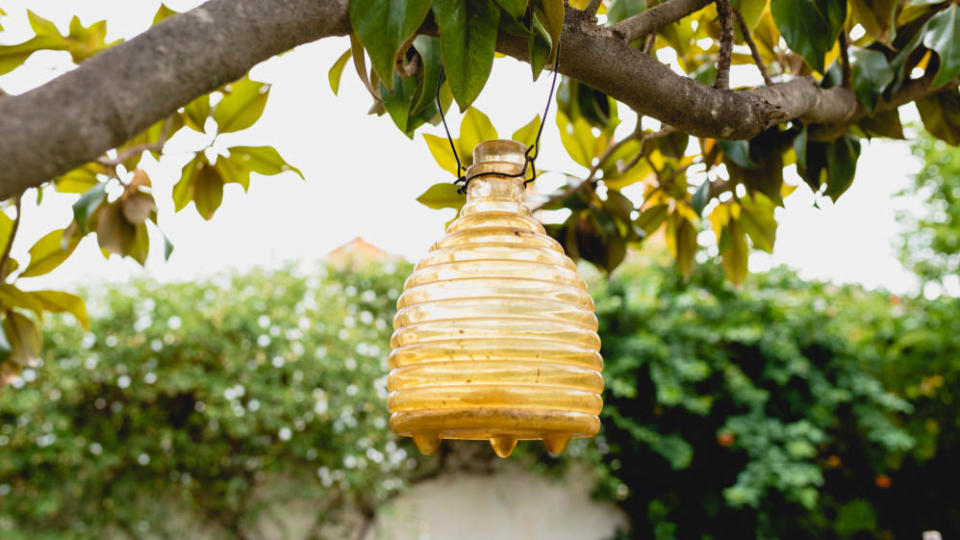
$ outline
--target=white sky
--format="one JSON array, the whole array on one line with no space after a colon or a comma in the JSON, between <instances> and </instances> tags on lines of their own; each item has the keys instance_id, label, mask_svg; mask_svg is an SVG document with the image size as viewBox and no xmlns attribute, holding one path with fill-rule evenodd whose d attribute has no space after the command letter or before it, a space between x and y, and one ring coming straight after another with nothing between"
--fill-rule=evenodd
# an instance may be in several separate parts
<instances>
[{"instance_id":1,"label":"white sky","mask_svg":"<svg viewBox=\"0 0 960 540\"><path fill-rule=\"evenodd\" d=\"M85 239L71 259L48 276L23 279L24 288L73 285L147 274L162 280L192 279L230 268L248 268L255 265L276 266L288 260L310 261L357 236L416 261L441 234L453 211L432 211L414 199L431 184L453 179L435 164L419 133L412 142L400 133L386 117L367 116L370 100L349 64L345 71L339 97L332 94L327 81L327 69L348 46L346 38L333 38L306 45L255 67L252 77L274 84L264 116L251 130L223 136L216 148L236 145L272 145L307 177L306 183L291 173L268 177L253 176L247 195L237 183L226 186L223 205L209 223L200 218L192 205L174 214L170 193L190 152L206 142L202 135L177 136L169 143L161 165L146 157L143 162L153 181L162 228L177 247L170 261L162 261L162 240L153 234L151 255L146 270L128 259L104 260L92 235ZM919 166L904 142L865 142L855 181L836 206L824 199L816 209L809 189L802 185L777 213L780 225L774 254L752 253L751 271L786 263L805 277L881 287L900 293L915 290L916 282L895 257L896 209L906 204L893 198ZM4 0L1 5L6 12L0 43L17 43L29 37L25 8L54 21L65 33L70 17L76 13L85 25L104 18L108 19L108 39L129 38L147 29L160 1L85 0ZM490 82L475 105L488 114L504 138L541 111L550 81L546 75L532 85L528 66L506 58L496 62ZM66 196L47 189L41 209L28 200L13 255L24 263L28 247L50 228L69 224L74 195ZM70 68L67 53L46 52L33 55L24 67L0 78L0 87L13 95L37 86ZM564 153L552 117L546 127L538 168L582 172ZM734 84L756 81L748 66L735 66ZM181 11L200 3L196 0L169 1L168 5ZM451 111L451 128L456 135L460 114ZM544 191L558 184L547 179L539 181ZM427 126L426 132L440 135L443 128ZM793 174L787 181L801 183Z\"/></svg>"}]
</instances>

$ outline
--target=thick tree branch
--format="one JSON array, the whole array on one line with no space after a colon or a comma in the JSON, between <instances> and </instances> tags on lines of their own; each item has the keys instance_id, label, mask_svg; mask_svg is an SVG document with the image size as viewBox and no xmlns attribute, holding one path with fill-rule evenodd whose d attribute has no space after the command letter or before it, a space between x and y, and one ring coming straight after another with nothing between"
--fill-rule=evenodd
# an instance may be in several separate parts
<instances>
[{"instance_id":1,"label":"thick tree branch","mask_svg":"<svg viewBox=\"0 0 960 540\"><path fill-rule=\"evenodd\" d=\"M613 32L629 43L657 30L666 25L679 20L686 16L703 8L714 0L669 0L617 23L611 27Z\"/></svg>"},{"instance_id":2,"label":"thick tree branch","mask_svg":"<svg viewBox=\"0 0 960 540\"><path fill-rule=\"evenodd\" d=\"M0 200L10 198L104 154L197 97L239 77L259 62L302 43L349 32L348 0L212 0L192 11L174 16L141 35L104 52L45 85L24 94L0 99ZM847 88L822 89L809 77L743 91L716 90L679 74L634 47L608 28L600 28L582 12L568 7L562 41L561 72L601 90L637 111L694 136L747 139L778 123L798 118L810 123L847 124L859 111L855 95ZM917 99L932 92L928 83L907 83L883 105ZM497 50L526 61L528 46L526 39L500 35ZM687 12L712 0L671 0L657 7Z\"/></svg>"},{"instance_id":3,"label":"thick tree branch","mask_svg":"<svg viewBox=\"0 0 960 540\"><path fill-rule=\"evenodd\" d=\"M253 65L302 43L349 32L348 0L212 0L191 11L170 18L133 39L91 58L75 69L30 92L0 100L0 199L8 198L102 155L107 150L118 146L195 98L245 74Z\"/></svg>"}]
</instances>

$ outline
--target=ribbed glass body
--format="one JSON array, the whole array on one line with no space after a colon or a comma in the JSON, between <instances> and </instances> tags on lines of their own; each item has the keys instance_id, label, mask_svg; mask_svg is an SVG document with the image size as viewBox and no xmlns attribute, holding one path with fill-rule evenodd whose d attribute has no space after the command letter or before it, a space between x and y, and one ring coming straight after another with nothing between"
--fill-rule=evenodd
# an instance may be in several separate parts
<instances>
[{"instance_id":1,"label":"ribbed glass body","mask_svg":"<svg viewBox=\"0 0 960 540\"><path fill-rule=\"evenodd\" d=\"M433 453L442 439L488 439L499 456L508 457L519 439L543 439L550 453L560 453L571 438L590 437L598 432L603 384L594 304L575 265L525 208L523 180L498 175L475 178L469 183L465 205L443 239L434 245L408 278L398 302L391 345L389 384L390 427L398 434L412 437L423 454ZM525 148L517 142L497 140L478 144L468 176L480 172L518 173L523 167Z\"/></svg>"}]
</instances>

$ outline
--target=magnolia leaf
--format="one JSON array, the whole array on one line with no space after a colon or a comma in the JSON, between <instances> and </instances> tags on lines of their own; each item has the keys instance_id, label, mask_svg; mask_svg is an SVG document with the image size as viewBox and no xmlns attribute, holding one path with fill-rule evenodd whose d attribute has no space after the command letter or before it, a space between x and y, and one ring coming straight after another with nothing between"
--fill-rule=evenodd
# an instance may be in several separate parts
<instances>
[{"instance_id":1,"label":"magnolia leaf","mask_svg":"<svg viewBox=\"0 0 960 540\"><path fill-rule=\"evenodd\" d=\"M732 218L724 228L722 234L725 238L720 241L721 264L728 280L739 287L744 281L748 273L748 262L749 252L746 240L746 234L738 220Z\"/></svg>"},{"instance_id":2,"label":"magnolia leaf","mask_svg":"<svg viewBox=\"0 0 960 540\"><path fill-rule=\"evenodd\" d=\"M247 76L228 85L225 95L217 104L213 113L213 117L218 126L218 132L223 133L239 131L250 127L258 120L262 113L266 104L271 85L251 80Z\"/></svg>"},{"instance_id":3,"label":"magnolia leaf","mask_svg":"<svg viewBox=\"0 0 960 540\"><path fill-rule=\"evenodd\" d=\"M136 233L136 227L125 219L122 209L118 203L103 205L98 213L97 226L97 237L99 246L104 252L106 257L110 254L126 255L134 245Z\"/></svg>"},{"instance_id":4,"label":"magnolia leaf","mask_svg":"<svg viewBox=\"0 0 960 540\"><path fill-rule=\"evenodd\" d=\"M499 22L500 9L495 2L487 0L434 0L433 11L440 33L440 40L446 76L454 98L462 111L466 111L479 94L488 79L494 59Z\"/></svg>"},{"instance_id":5,"label":"magnolia leaf","mask_svg":"<svg viewBox=\"0 0 960 540\"><path fill-rule=\"evenodd\" d=\"M894 18L898 0L851 0L850 5L853 11L855 20L875 39L882 42L887 42L893 37L891 31L894 26Z\"/></svg>"},{"instance_id":6,"label":"magnolia leaf","mask_svg":"<svg viewBox=\"0 0 960 540\"><path fill-rule=\"evenodd\" d=\"M65 229L58 229L48 233L35 243L30 249L30 262L19 277L28 277L46 274L57 267L73 253L80 240L80 235L69 235L65 237Z\"/></svg>"},{"instance_id":7,"label":"magnolia leaf","mask_svg":"<svg viewBox=\"0 0 960 540\"><path fill-rule=\"evenodd\" d=\"M9 242L14 225L14 220L8 216L5 212L0 211L0 253L6 252L6 249ZM0 275L4 276L9 275L9 272L0 270Z\"/></svg>"},{"instance_id":8,"label":"magnolia leaf","mask_svg":"<svg viewBox=\"0 0 960 540\"><path fill-rule=\"evenodd\" d=\"M20 308L32 311L38 315L42 315L44 308L43 304L29 293L22 291L14 285L7 283L2 283L0 286L0 305L6 308Z\"/></svg>"},{"instance_id":9,"label":"magnolia leaf","mask_svg":"<svg viewBox=\"0 0 960 540\"><path fill-rule=\"evenodd\" d=\"M955 89L941 91L928 97L919 99L915 102L925 128L931 134L955 146L960 145L960 90Z\"/></svg>"},{"instance_id":10,"label":"magnolia leaf","mask_svg":"<svg viewBox=\"0 0 960 540\"><path fill-rule=\"evenodd\" d=\"M89 330L89 320L84 301L81 297L66 292L53 290L40 290L27 293L43 304L43 309L50 312L59 313L65 312L72 314L85 330Z\"/></svg>"},{"instance_id":11,"label":"magnolia leaf","mask_svg":"<svg viewBox=\"0 0 960 540\"><path fill-rule=\"evenodd\" d=\"M929 20L927 30L923 40L925 46L937 52L940 60L939 67L930 86L935 87L945 84L960 75L960 6L953 2L945 9L935 15Z\"/></svg>"},{"instance_id":12,"label":"magnolia leaf","mask_svg":"<svg viewBox=\"0 0 960 540\"><path fill-rule=\"evenodd\" d=\"M79 167L78 167L59 177L54 180L56 190L63 193L85 193L95 186L100 182L97 175L107 175L110 171L104 166L95 162L91 162Z\"/></svg>"},{"instance_id":13,"label":"magnolia leaf","mask_svg":"<svg viewBox=\"0 0 960 540\"><path fill-rule=\"evenodd\" d=\"M328 73L328 80L332 91L336 96L338 93L343 71L347 63L350 59L352 55L352 51L348 49L337 60L330 69Z\"/></svg>"},{"instance_id":14,"label":"magnolia leaf","mask_svg":"<svg viewBox=\"0 0 960 540\"><path fill-rule=\"evenodd\" d=\"M124 217L126 221L132 224L137 225L141 224L155 212L157 211L157 206L152 195L141 192L133 192L121 198L119 202L121 206Z\"/></svg>"},{"instance_id":15,"label":"magnolia leaf","mask_svg":"<svg viewBox=\"0 0 960 540\"><path fill-rule=\"evenodd\" d=\"M461 160L465 166L472 164L473 152L475 146L484 141L493 140L498 138L497 132L489 118L482 112L475 108L471 108L466 111L460 127L460 137L455 141Z\"/></svg>"},{"instance_id":16,"label":"magnolia leaf","mask_svg":"<svg viewBox=\"0 0 960 540\"><path fill-rule=\"evenodd\" d=\"M553 60L557 50L563 28L565 9L563 0L537 0L535 4L534 14L546 29L550 37L553 48L550 57L548 61Z\"/></svg>"},{"instance_id":17,"label":"magnolia leaf","mask_svg":"<svg viewBox=\"0 0 960 540\"><path fill-rule=\"evenodd\" d=\"M170 239L161 231L161 235L163 236L164 244L164 260L169 260L174 250L174 245Z\"/></svg>"},{"instance_id":18,"label":"magnolia leaf","mask_svg":"<svg viewBox=\"0 0 960 540\"><path fill-rule=\"evenodd\" d=\"M741 210L739 222L745 232L750 238L754 247L772 254L776 236L777 223L774 217L775 203L761 193L754 193L753 196L748 195L739 199L739 203Z\"/></svg>"},{"instance_id":19,"label":"magnolia leaf","mask_svg":"<svg viewBox=\"0 0 960 540\"><path fill-rule=\"evenodd\" d=\"M614 0L607 13L607 19L610 24L616 23L632 16L640 13L646 9L646 0Z\"/></svg>"},{"instance_id":20,"label":"magnolia leaf","mask_svg":"<svg viewBox=\"0 0 960 540\"><path fill-rule=\"evenodd\" d=\"M846 2L839 2L835 0L771 0L771 12L778 28L790 48L804 58L811 67L820 73L824 73L824 60L827 53L833 46L846 15Z\"/></svg>"},{"instance_id":21,"label":"magnolia leaf","mask_svg":"<svg viewBox=\"0 0 960 540\"><path fill-rule=\"evenodd\" d=\"M164 3L162 3L155 15L153 19L152 24L154 25L174 15L178 14L178 12L171 9Z\"/></svg>"},{"instance_id":22,"label":"magnolia leaf","mask_svg":"<svg viewBox=\"0 0 960 540\"><path fill-rule=\"evenodd\" d=\"M899 113L899 109L891 109L862 119L858 124L861 129L869 136L879 136L897 139L905 139Z\"/></svg>"},{"instance_id":23,"label":"magnolia leaf","mask_svg":"<svg viewBox=\"0 0 960 540\"><path fill-rule=\"evenodd\" d=\"M183 121L186 126L201 133L205 132L204 126L211 110L210 103L210 98L209 94L204 94L195 99L184 107L184 117Z\"/></svg>"},{"instance_id":24,"label":"magnolia leaf","mask_svg":"<svg viewBox=\"0 0 960 540\"><path fill-rule=\"evenodd\" d=\"M270 146L259 146L255 147L247 146L235 146L227 149L232 159L244 165L252 171L264 175L273 175L288 171L293 172L305 180L304 174L297 168L292 166L284 160L276 149Z\"/></svg>"},{"instance_id":25,"label":"magnolia leaf","mask_svg":"<svg viewBox=\"0 0 960 540\"><path fill-rule=\"evenodd\" d=\"M3 321L3 327L7 342L9 343L10 353L6 360L21 366L26 366L40 359L40 355L42 348L42 340L38 329L32 320L16 311L8 311Z\"/></svg>"},{"instance_id":26,"label":"magnolia leaf","mask_svg":"<svg viewBox=\"0 0 960 540\"><path fill-rule=\"evenodd\" d=\"M422 24L430 10L431 0L352 0L349 6L351 25L356 35L369 54L374 69L389 90L393 89L394 65L404 46Z\"/></svg>"},{"instance_id":27,"label":"magnolia leaf","mask_svg":"<svg viewBox=\"0 0 960 540\"><path fill-rule=\"evenodd\" d=\"M521 143L528 147L534 145L536 141L536 137L541 125L541 119L538 113L532 120L517 130L512 134L511 139Z\"/></svg>"},{"instance_id":28,"label":"magnolia leaf","mask_svg":"<svg viewBox=\"0 0 960 540\"><path fill-rule=\"evenodd\" d=\"M852 182L856 171L856 165L860 152L860 141L848 135L844 135L827 145L826 159L828 175L828 182L826 194L835 201L848 189Z\"/></svg>"},{"instance_id":29,"label":"magnolia leaf","mask_svg":"<svg viewBox=\"0 0 960 540\"><path fill-rule=\"evenodd\" d=\"M104 201L106 197L105 190L107 183L103 182L95 185L87 191L72 205L74 220L82 233L86 233L89 218L95 213L97 209Z\"/></svg>"},{"instance_id":30,"label":"magnolia leaf","mask_svg":"<svg viewBox=\"0 0 960 540\"><path fill-rule=\"evenodd\" d=\"M458 176L456 161L453 152L447 139L443 137L440 137L428 134L424 134L423 136L429 150L439 166L453 174Z\"/></svg>"},{"instance_id":31,"label":"magnolia leaf","mask_svg":"<svg viewBox=\"0 0 960 540\"><path fill-rule=\"evenodd\" d=\"M877 50L858 48L853 48L851 58L853 63L852 70L853 86L859 101L871 114L875 109L876 105L883 91L894 79L894 73L883 53Z\"/></svg>"},{"instance_id":32,"label":"magnolia leaf","mask_svg":"<svg viewBox=\"0 0 960 540\"><path fill-rule=\"evenodd\" d=\"M172 196L175 206L175 211L179 212L193 199L195 182L198 171L203 168L210 166L203 152L198 152L183 168L181 174L181 178L174 186Z\"/></svg>"},{"instance_id":33,"label":"magnolia leaf","mask_svg":"<svg viewBox=\"0 0 960 540\"><path fill-rule=\"evenodd\" d=\"M463 205L465 201L464 195L457 192L458 187L451 182L443 182L432 185L423 193L417 197L417 201L433 209L453 208L459 210Z\"/></svg>"},{"instance_id":34,"label":"magnolia leaf","mask_svg":"<svg viewBox=\"0 0 960 540\"><path fill-rule=\"evenodd\" d=\"M711 187L711 183L709 179L705 179L695 192L691 200L691 207L698 216L701 216L704 208L709 201Z\"/></svg>"},{"instance_id":35,"label":"magnolia leaf","mask_svg":"<svg viewBox=\"0 0 960 540\"><path fill-rule=\"evenodd\" d=\"M579 164L589 169L593 165L593 161L596 156L597 139L592 133L590 124L582 117L577 117L572 123L564 111L558 110L556 114L556 119L560 134L562 144L571 158Z\"/></svg>"},{"instance_id":36,"label":"magnolia leaf","mask_svg":"<svg viewBox=\"0 0 960 540\"><path fill-rule=\"evenodd\" d=\"M206 220L210 220L222 202L224 181L215 167L207 165L198 170L195 178L193 199L198 213Z\"/></svg>"}]
</instances>

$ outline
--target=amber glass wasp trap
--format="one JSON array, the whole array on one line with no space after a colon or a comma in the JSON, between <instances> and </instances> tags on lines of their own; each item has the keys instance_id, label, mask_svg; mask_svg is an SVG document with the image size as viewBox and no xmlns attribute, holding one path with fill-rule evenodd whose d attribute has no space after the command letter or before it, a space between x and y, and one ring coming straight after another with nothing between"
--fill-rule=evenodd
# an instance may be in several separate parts
<instances>
[{"instance_id":1,"label":"amber glass wasp trap","mask_svg":"<svg viewBox=\"0 0 960 540\"><path fill-rule=\"evenodd\" d=\"M443 439L488 439L499 456L508 457L520 439L542 439L550 453L560 454L571 438L591 437L599 431L603 383L594 304L575 265L524 206L524 179L506 176L523 171L526 147L513 141L495 140L479 144L474 151L474 164L467 172L468 182L465 205L443 239L434 244L406 282L398 302L391 342L389 389L390 426L397 434L413 437L420 451L431 455Z\"/></svg>"}]
</instances>

